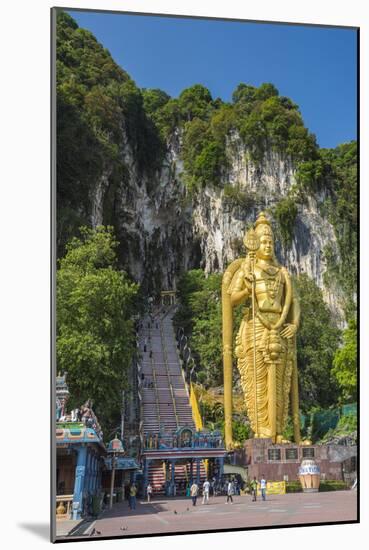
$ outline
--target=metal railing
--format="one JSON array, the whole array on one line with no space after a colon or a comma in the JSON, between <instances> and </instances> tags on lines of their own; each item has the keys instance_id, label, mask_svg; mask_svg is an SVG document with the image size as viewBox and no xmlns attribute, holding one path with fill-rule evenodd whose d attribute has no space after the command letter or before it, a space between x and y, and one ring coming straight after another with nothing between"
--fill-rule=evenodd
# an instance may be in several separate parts
<instances>
[{"instance_id":1,"label":"metal railing","mask_svg":"<svg viewBox=\"0 0 369 550\"><path fill-rule=\"evenodd\" d=\"M157 433L150 433L144 434L144 450L175 449L195 449L224 448L223 439L219 431L211 432L197 431L190 437L186 439L181 439L180 434L175 433L162 435Z\"/></svg>"}]
</instances>

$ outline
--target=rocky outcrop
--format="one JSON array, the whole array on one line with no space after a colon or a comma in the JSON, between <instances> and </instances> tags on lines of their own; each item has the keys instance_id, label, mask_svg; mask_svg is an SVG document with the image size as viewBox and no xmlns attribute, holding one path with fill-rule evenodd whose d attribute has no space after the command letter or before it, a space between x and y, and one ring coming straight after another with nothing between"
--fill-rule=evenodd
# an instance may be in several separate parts
<instances>
[{"instance_id":1,"label":"rocky outcrop","mask_svg":"<svg viewBox=\"0 0 369 550\"><path fill-rule=\"evenodd\" d=\"M160 170L150 176L139 173L134 156L127 140L124 149L125 177L115 190L110 211L120 245L120 257L123 267L150 292L176 287L179 275L182 271L201 266L206 272L223 271L232 260L245 253L242 240L246 227L255 220L257 213L262 209L270 209L282 198L287 196L295 182L294 167L291 160L271 151L266 154L262 163L254 164L236 136L232 136L227 149L229 168L223 177L223 185L215 186L209 185L191 197L187 192L183 180L183 167L181 159L181 140L179 134L174 134ZM277 243L276 251L278 258L294 274L305 273L317 283L338 322L342 322L343 316L337 297L342 291L338 288L326 288L324 281L326 266L324 250L328 244L339 254L333 227L319 212L317 197L310 197L304 205L300 205L291 244L287 247ZM95 188L92 204L91 221L95 225L106 221L104 196L108 191L107 178L103 177ZM225 186L234 191L230 196L225 193Z\"/></svg>"}]
</instances>

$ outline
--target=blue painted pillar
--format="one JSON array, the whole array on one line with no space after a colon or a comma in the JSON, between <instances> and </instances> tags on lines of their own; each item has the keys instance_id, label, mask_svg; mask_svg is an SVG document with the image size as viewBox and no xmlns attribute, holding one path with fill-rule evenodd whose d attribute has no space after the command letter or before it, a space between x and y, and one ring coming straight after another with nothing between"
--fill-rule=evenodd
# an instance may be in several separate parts
<instances>
[{"instance_id":1,"label":"blue painted pillar","mask_svg":"<svg viewBox=\"0 0 369 550\"><path fill-rule=\"evenodd\" d=\"M219 463L219 478L220 480L223 476L224 472L224 459L223 457L219 457L218 459Z\"/></svg>"},{"instance_id":2,"label":"blue painted pillar","mask_svg":"<svg viewBox=\"0 0 369 550\"><path fill-rule=\"evenodd\" d=\"M90 450L90 480L88 486L88 492L91 494L93 494L94 490L94 456Z\"/></svg>"},{"instance_id":3,"label":"blue painted pillar","mask_svg":"<svg viewBox=\"0 0 369 550\"><path fill-rule=\"evenodd\" d=\"M95 486L94 490L95 494L95 496L98 490L99 469L99 464L97 455L95 455L95 461L94 459L95 467Z\"/></svg>"},{"instance_id":4,"label":"blue painted pillar","mask_svg":"<svg viewBox=\"0 0 369 550\"><path fill-rule=\"evenodd\" d=\"M97 461L96 456L97 455L93 454L92 465L92 493L95 494L96 494L97 490Z\"/></svg>"},{"instance_id":5,"label":"blue painted pillar","mask_svg":"<svg viewBox=\"0 0 369 550\"><path fill-rule=\"evenodd\" d=\"M200 459L197 458L196 461L196 482L198 486L200 483Z\"/></svg>"},{"instance_id":6,"label":"blue painted pillar","mask_svg":"<svg viewBox=\"0 0 369 550\"><path fill-rule=\"evenodd\" d=\"M86 474L85 485L88 496L91 492L92 486L91 481L92 483L92 455L90 449L88 449L87 452Z\"/></svg>"},{"instance_id":7,"label":"blue painted pillar","mask_svg":"<svg viewBox=\"0 0 369 550\"><path fill-rule=\"evenodd\" d=\"M87 454L87 447L82 446L78 448L77 455L77 461L75 473L75 479L73 499L73 512L72 516L73 520L80 519L82 510L83 500L83 495L85 479L86 462Z\"/></svg>"}]
</instances>

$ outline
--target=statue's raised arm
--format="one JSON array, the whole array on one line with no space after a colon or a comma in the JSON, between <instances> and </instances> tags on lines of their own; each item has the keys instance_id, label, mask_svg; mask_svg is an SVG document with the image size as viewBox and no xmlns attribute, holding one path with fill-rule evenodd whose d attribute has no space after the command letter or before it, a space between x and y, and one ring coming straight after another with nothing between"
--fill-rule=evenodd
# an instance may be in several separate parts
<instances>
[{"instance_id":1,"label":"statue's raised arm","mask_svg":"<svg viewBox=\"0 0 369 550\"><path fill-rule=\"evenodd\" d=\"M260 213L253 229L247 231L244 242L248 250L247 257L236 260L230 265L223 276L222 293L223 319L223 345L226 446L232 448L232 343L233 319L232 308L241 304L246 305L235 343L235 353L247 410L254 436L258 438L271 438L273 442L282 443L288 414L291 394L291 410L294 427L294 436L297 444L300 440L297 366L296 357L296 333L299 324L300 312L297 296L287 269L279 265L274 255L274 239L271 225L264 213Z\"/></svg>"}]
</instances>

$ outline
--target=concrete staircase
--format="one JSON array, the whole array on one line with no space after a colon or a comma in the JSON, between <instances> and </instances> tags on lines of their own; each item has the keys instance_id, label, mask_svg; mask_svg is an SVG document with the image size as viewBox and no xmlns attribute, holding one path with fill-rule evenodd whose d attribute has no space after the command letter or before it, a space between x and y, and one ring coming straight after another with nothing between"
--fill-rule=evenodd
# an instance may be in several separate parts
<instances>
[{"instance_id":1,"label":"concrete staircase","mask_svg":"<svg viewBox=\"0 0 369 550\"><path fill-rule=\"evenodd\" d=\"M165 311L158 311L151 316L147 316L143 319L139 332L139 348L141 356L141 387L143 416L142 429L144 435L154 435L161 431L170 435L180 427L188 426L195 429L189 397L182 373L172 321L173 309ZM165 495L165 478L163 462L159 461L149 462L149 472L148 479L153 488L153 493L159 495ZM190 481L190 464L175 464L175 482L183 487L183 480ZM200 472L200 478L202 483L206 475L204 465L201 461ZM197 476L194 465L193 475Z\"/></svg>"},{"instance_id":2,"label":"concrete staircase","mask_svg":"<svg viewBox=\"0 0 369 550\"><path fill-rule=\"evenodd\" d=\"M187 425L195 429L189 398L183 377L177 351L175 335L171 318L173 311L169 310L167 313L154 315L151 319L148 315L143 320L139 335L139 347L142 358L141 363L141 371L143 378L141 386L143 402L143 433L157 433L161 427L166 433L172 433L178 428Z\"/></svg>"},{"instance_id":3,"label":"concrete staircase","mask_svg":"<svg viewBox=\"0 0 369 550\"><path fill-rule=\"evenodd\" d=\"M153 494L164 496L165 494L165 478L163 462L159 461L149 463L149 473L148 478L153 490ZM175 479L177 488L176 493L177 495L185 493L185 488L190 480L190 464L175 464ZM206 473L204 463L200 462L200 486L206 480ZM194 465L193 474L194 479L196 476L196 470Z\"/></svg>"}]
</instances>

